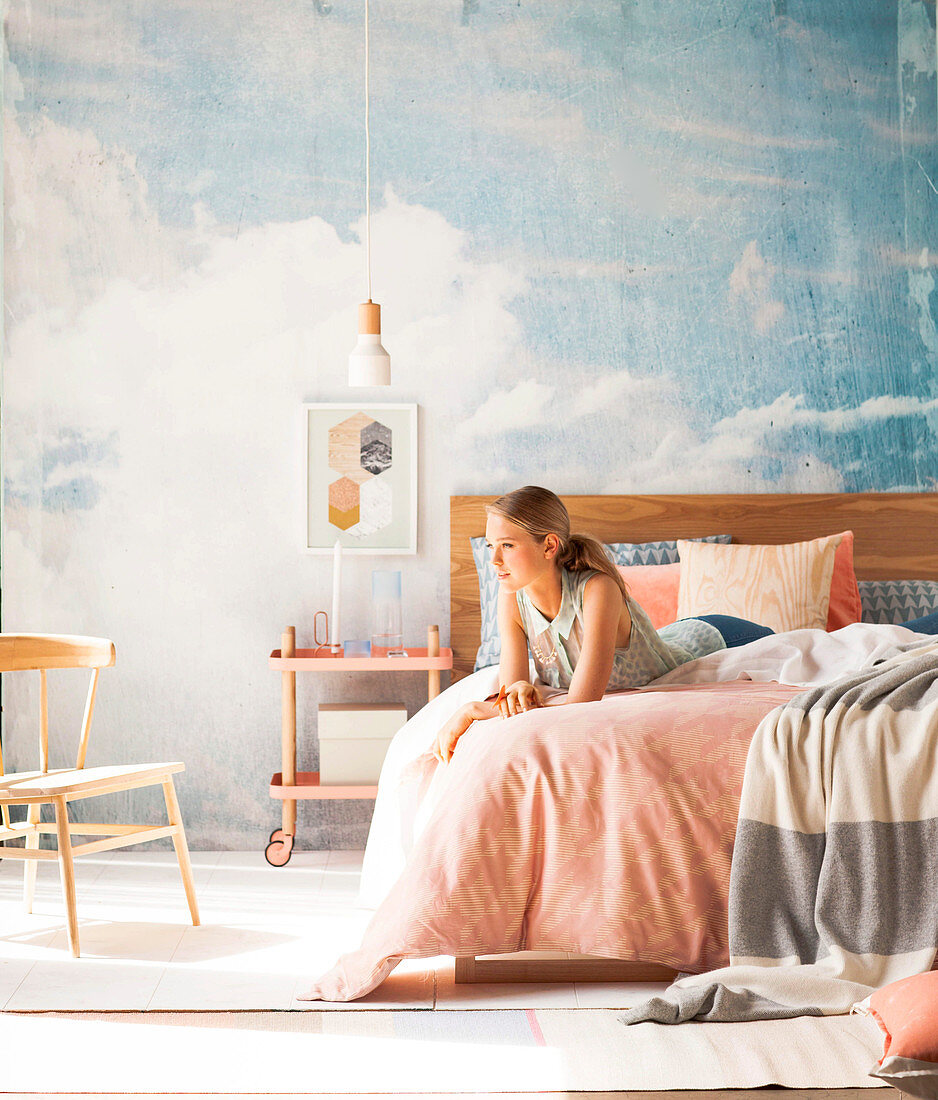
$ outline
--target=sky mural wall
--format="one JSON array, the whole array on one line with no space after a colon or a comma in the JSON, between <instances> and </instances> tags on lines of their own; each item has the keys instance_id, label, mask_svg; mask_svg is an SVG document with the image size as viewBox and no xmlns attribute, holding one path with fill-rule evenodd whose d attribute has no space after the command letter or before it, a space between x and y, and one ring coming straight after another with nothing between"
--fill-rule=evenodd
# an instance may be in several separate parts
<instances>
[{"instance_id":1,"label":"sky mural wall","mask_svg":"<svg viewBox=\"0 0 938 1100\"><path fill-rule=\"evenodd\" d=\"M350 636L368 636L370 569L395 564L404 571L405 641L420 645L428 622L448 623L447 497L453 492L500 492L533 480L562 492L916 491L938 487L938 92L934 3L917 0L599 0L578 3L471 0L373 0L372 24L373 281L394 381L383 400L420 405L418 555L348 563L343 616ZM194 846L261 847L278 819L266 785L279 764L279 681L265 661L287 623L311 640L313 611L331 606L331 562L304 552L302 402L352 401L345 370L365 289L362 0L8 0L4 26L5 189L2 628L110 635L119 663L102 681L94 749L101 759L183 758L189 766L180 796ZM315 767L314 711L317 701L421 701L422 676L300 680L301 768ZM369 806L339 803L301 807L300 844L340 847L364 843ZM33 688L8 685L6 738L17 761ZM64 722L80 705L78 684L57 713Z\"/></svg>"}]
</instances>

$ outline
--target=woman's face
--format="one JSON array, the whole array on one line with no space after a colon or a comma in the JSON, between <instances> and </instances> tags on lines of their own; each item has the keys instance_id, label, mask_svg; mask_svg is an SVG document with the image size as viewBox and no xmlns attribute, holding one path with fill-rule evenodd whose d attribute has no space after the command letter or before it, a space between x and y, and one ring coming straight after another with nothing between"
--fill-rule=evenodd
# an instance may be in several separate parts
<instances>
[{"instance_id":1,"label":"woman's face","mask_svg":"<svg viewBox=\"0 0 938 1100\"><path fill-rule=\"evenodd\" d=\"M538 542L520 526L497 514L491 513L487 517L486 532L486 541L493 551L492 562L497 574L500 585L513 593L525 587L554 567L554 549L552 536L548 536L544 541Z\"/></svg>"}]
</instances>

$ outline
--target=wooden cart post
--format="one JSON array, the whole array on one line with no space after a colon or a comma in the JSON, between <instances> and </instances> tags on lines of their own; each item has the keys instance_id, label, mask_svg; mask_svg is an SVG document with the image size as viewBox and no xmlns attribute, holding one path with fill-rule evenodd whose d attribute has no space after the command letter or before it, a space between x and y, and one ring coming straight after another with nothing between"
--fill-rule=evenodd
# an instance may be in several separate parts
<instances>
[{"instance_id":1,"label":"wooden cart post","mask_svg":"<svg viewBox=\"0 0 938 1100\"><path fill-rule=\"evenodd\" d=\"M427 633L428 641L427 656L432 658L440 655L439 625L429 625ZM428 701L436 698L440 693L440 669L430 669L428 673Z\"/></svg>"},{"instance_id":2,"label":"wooden cart post","mask_svg":"<svg viewBox=\"0 0 938 1100\"><path fill-rule=\"evenodd\" d=\"M284 786L294 787L296 780L296 671L291 669L281 671L282 691L281 707L282 711L282 741L281 752L282 782ZM275 866L283 866L290 860L296 831L297 803L296 798L284 798L282 802L282 826L271 833L265 855L269 863ZM289 626L283 631L281 641L281 657L292 659L295 655L296 630L294 626Z\"/></svg>"},{"instance_id":3,"label":"wooden cart post","mask_svg":"<svg viewBox=\"0 0 938 1100\"><path fill-rule=\"evenodd\" d=\"M284 785L291 786L295 785L296 762L296 671L284 671L282 675L282 772ZM282 808L282 828L285 834L295 835L297 808L296 800L285 799ZM281 654L285 657L293 657L295 653L295 626L286 628L282 636Z\"/></svg>"}]
</instances>

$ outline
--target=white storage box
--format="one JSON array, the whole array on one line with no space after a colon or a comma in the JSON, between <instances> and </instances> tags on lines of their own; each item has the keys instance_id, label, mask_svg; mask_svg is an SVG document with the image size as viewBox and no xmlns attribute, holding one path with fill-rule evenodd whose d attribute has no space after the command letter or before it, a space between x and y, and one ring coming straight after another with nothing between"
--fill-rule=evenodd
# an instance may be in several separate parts
<instances>
[{"instance_id":1,"label":"white storage box","mask_svg":"<svg viewBox=\"0 0 938 1100\"><path fill-rule=\"evenodd\" d=\"M402 703L378 704L344 704L321 704L318 708L318 732L320 751L320 784L325 785L372 785L377 783L390 740L407 721L407 711Z\"/></svg>"}]
</instances>

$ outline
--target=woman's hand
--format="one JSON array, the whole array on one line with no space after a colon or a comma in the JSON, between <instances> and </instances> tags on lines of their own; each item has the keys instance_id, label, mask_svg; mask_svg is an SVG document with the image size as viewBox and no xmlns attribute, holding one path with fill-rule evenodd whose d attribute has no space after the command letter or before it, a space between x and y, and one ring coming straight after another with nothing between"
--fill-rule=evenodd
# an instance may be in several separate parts
<instances>
[{"instance_id":1,"label":"woman's hand","mask_svg":"<svg viewBox=\"0 0 938 1100\"><path fill-rule=\"evenodd\" d=\"M449 762L459 739L466 731L472 723L478 719L492 717L491 713L482 713L483 705L477 702L470 702L461 707L440 730L431 750L433 754L440 762L445 764Z\"/></svg>"},{"instance_id":2,"label":"woman's hand","mask_svg":"<svg viewBox=\"0 0 938 1100\"><path fill-rule=\"evenodd\" d=\"M497 715L508 717L545 705L533 684L520 680L508 687L500 690L498 698L491 701L472 701L460 708L440 730L430 750L439 761L445 764L450 761L458 741L474 722L493 718Z\"/></svg>"},{"instance_id":3,"label":"woman's hand","mask_svg":"<svg viewBox=\"0 0 938 1100\"><path fill-rule=\"evenodd\" d=\"M545 705L533 684L524 680L520 680L503 690L496 702L500 715L505 718Z\"/></svg>"}]
</instances>

